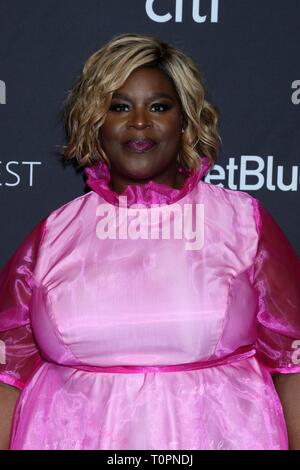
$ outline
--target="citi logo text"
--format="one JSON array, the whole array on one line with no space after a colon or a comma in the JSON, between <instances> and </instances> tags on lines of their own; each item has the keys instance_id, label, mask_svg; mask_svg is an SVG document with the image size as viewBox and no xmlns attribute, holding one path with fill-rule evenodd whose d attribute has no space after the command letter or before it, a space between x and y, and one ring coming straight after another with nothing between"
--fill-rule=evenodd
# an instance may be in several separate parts
<instances>
[{"instance_id":1,"label":"citi logo text","mask_svg":"<svg viewBox=\"0 0 300 470\"><path fill-rule=\"evenodd\" d=\"M199 0L186 1L182 0L174 0L173 4L174 6L172 12L165 10L167 10L165 2L160 0L146 0L145 8L148 16L152 21L162 23L167 22L172 20L176 22L183 22L184 15L192 15L193 20L197 23L211 22L212 23L218 23L219 4L219 0L210 0L209 2L205 2L207 8L207 4L210 4L210 8L203 9L203 1Z\"/></svg>"}]
</instances>

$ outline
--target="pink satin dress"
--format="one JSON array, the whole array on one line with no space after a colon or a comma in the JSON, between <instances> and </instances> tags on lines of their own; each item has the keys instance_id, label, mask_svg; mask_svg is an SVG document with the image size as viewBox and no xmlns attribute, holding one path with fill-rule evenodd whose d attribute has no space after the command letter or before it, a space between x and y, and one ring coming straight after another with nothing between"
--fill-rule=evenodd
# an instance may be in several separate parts
<instances>
[{"instance_id":1,"label":"pink satin dress","mask_svg":"<svg viewBox=\"0 0 300 470\"><path fill-rule=\"evenodd\" d=\"M185 449L288 449L287 431L282 408L272 380L272 373L300 373L300 260L279 226L258 200L245 192L231 190L207 183L203 179L209 168L208 158L203 157L200 169L189 173L182 188L176 189L154 182L128 186L120 197L109 188L109 169L103 162L86 169L87 181L91 191L63 205L37 224L3 268L0 277L0 380L21 390L15 409L9 449L162 449L166 450ZM175 236L171 229L177 220L175 214L199 207L198 245L187 245L187 236ZM125 222L131 231L123 232ZM120 199L127 204L120 208Z\"/></svg>"}]
</instances>

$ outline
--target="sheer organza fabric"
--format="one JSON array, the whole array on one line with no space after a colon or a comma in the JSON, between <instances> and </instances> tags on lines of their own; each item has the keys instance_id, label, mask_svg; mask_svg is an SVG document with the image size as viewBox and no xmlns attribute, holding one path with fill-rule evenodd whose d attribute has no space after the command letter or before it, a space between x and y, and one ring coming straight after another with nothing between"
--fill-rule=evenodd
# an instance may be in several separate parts
<instances>
[{"instance_id":1,"label":"sheer organza fabric","mask_svg":"<svg viewBox=\"0 0 300 470\"><path fill-rule=\"evenodd\" d=\"M131 209L135 203L143 204L148 216L155 204L161 204L161 214L176 206L203 204L204 214L204 244L199 250L187 250L183 239L98 239L99 205L104 204L120 212L118 195L109 188L109 171L104 162L86 170L87 182L92 191L62 206L36 225L0 272L0 337L4 363L0 365L0 380L21 390L15 411L10 443L12 449L288 449L287 434L281 406L272 381L272 373L300 373L300 356L297 352L300 336L300 263L295 251L274 219L258 200L241 191L234 191L206 183L203 178L209 169L209 160L204 157L200 169L189 173L182 189L175 189L154 182L128 187L123 194L127 199L126 215L130 221L135 216ZM166 219L162 218L157 229L160 235ZM152 224L150 216L144 224Z\"/></svg>"}]
</instances>

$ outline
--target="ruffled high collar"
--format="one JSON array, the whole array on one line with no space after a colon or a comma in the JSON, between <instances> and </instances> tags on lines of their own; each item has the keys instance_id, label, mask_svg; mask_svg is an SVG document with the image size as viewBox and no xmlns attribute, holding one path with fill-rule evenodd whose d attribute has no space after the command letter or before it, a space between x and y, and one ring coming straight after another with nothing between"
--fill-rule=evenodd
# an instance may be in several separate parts
<instances>
[{"instance_id":1,"label":"ruffled high collar","mask_svg":"<svg viewBox=\"0 0 300 470\"><path fill-rule=\"evenodd\" d=\"M95 192L108 202L114 205L119 205L119 196L127 196L127 208L134 204L141 204L147 207L151 206L152 204L167 205L174 203L188 194L209 171L211 164L207 156L201 157L201 164L197 170L193 169L189 172L180 167L178 171L183 172L187 177L182 187L178 189L169 186L165 184L155 182L151 180L147 183L141 184L128 185L124 191L120 194L110 189L108 184L110 180L110 173L108 165L104 161L100 161L96 164L90 167L85 167L84 172L87 177L86 184Z\"/></svg>"}]
</instances>

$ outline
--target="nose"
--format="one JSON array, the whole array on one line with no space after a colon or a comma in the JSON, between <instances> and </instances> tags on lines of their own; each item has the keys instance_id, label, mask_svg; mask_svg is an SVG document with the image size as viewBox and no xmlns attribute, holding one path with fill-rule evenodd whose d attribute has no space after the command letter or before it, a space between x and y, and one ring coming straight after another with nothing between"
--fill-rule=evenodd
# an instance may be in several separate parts
<instances>
[{"instance_id":1,"label":"nose","mask_svg":"<svg viewBox=\"0 0 300 470\"><path fill-rule=\"evenodd\" d=\"M143 108L135 108L130 114L130 118L128 121L128 127L133 127L137 129L143 129L148 127L152 127L152 123L151 118L148 112L148 111Z\"/></svg>"}]
</instances>

